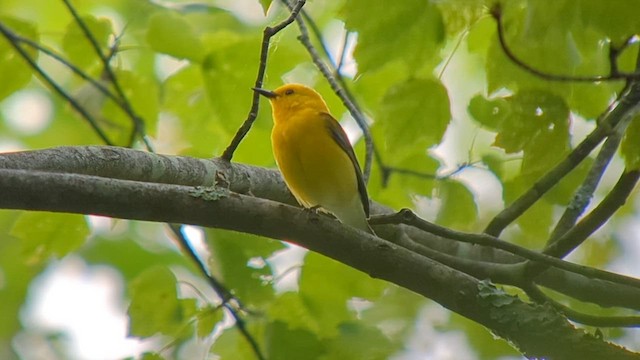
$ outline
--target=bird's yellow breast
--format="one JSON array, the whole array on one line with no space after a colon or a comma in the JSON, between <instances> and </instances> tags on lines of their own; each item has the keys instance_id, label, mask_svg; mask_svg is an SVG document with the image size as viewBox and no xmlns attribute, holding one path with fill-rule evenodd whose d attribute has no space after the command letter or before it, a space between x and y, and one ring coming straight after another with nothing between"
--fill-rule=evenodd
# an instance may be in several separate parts
<instances>
[{"instance_id":1,"label":"bird's yellow breast","mask_svg":"<svg viewBox=\"0 0 640 360\"><path fill-rule=\"evenodd\" d=\"M303 206L310 207L320 205L328 210L336 206L340 206L350 199L358 195L358 185L353 163L345 152L332 137L328 125L340 126L336 123L331 125L322 114L315 110L308 111L299 111L294 114L289 114L285 121L280 121L275 124L272 131L272 141L274 156L288 186L294 195Z\"/></svg>"}]
</instances>

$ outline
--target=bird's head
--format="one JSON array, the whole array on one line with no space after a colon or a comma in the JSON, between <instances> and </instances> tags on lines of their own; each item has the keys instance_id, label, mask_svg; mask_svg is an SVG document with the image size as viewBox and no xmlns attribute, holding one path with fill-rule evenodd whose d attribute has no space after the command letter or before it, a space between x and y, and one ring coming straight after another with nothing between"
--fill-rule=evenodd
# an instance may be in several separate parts
<instances>
[{"instance_id":1,"label":"bird's head","mask_svg":"<svg viewBox=\"0 0 640 360\"><path fill-rule=\"evenodd\" d=\"M321 95L311 88L300 84L286 84L272 91L260 88L253 88L253 90L266 97L270 100L273 110L274 120L277 121L283 120L297 112L306 111L329 112L326 104Z\"/></svg>"}]
</instances>

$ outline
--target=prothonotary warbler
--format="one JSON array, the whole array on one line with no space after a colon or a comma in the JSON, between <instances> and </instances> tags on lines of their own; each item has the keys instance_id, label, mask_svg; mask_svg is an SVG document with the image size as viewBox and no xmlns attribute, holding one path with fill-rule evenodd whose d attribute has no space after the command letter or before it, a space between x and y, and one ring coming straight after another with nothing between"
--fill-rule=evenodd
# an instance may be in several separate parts
<instances>
[{"instance_id":1,"label":"prothonotary warbler","mask_svg":"<svg viewBox=\"0 0 640 360\"><path fill-rule=\"evenodd\" d=\"M273 152L278 166L288 187L299 203L304 207L323 210L336 216L341 222L369 233L374 234L367 221L369 213L369 202L366 188L358 162L346 134L338 122L332 117L324 100L315 90L300 84L286 84L273 91L257 88L253 90L270 99L274 124L271 136Z\"/></svg>"}]
</instances>

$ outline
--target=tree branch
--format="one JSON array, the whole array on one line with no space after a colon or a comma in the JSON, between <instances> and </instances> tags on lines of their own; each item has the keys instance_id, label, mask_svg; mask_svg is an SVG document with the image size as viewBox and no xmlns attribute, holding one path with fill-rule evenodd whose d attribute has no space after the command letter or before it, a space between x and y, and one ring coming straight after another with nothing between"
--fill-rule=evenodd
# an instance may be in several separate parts
<instances>
[{"instance_id":1,"label":"tree branch","mask_svg":"<svg viewBox=\"0 0 640 360\"><path fill-rule=\"evenodd\" d=\"M573 250L588 238L587 237L603 225L626 201L628 197L640 178L640 170L626 170L625 170L614 187L598 206L575 226L556 241L545 249L544 253L552 256L563 257Z\"/></svg>"},{"instance_id":2,"label":"tree branch","mask_svg":"<svg viewBox=\"0 0 640 360\"><path fill-rule=\"evenodd\" d=\"M541 304L548 303L566 316L572 321L586 325L600 327L640 327L640 317L636 316L596 316L579 312L570 308L548 296L534 284L530 284L524 288L526 294L532 299Z\"/></svg>"},{"instance_id":3,"label":"tree branch","mask_svg":"<svg viewBox=\"0 0 640 360\"><path fill-rule=\"evenodd\" d=\"M266 70L269 46L271 37L272 37L292 23L296 18L307 0L297 0L293 6L290 14L288 18L273 27L265 27L263 34L258 71L254 85L255 88L261 88ZM232 160L235 151L252 126L257 117L259 106L260 96L257 92L253 92L252 104L247 118L237 132L229 145L220 157L229 162Z\"/></svg>"},{"instance_id":4,"label":"tree branch","mask_svg":"<svg viewBox=\"0 0 640 360\"><path fill-rule=\"evenodd\" d=\"M64 147L34 151L0 154L0 168L71 173L145 182L164 183L191 186L212 186L216 180L229 184L229 189L234 192L254 195L259 197L293 205L297 203L286 187L279 173L269 169L227 162L221 159L199 159L174 156L158 155L123 148L87 146L88 147ZM640 310L640 292L637 288L550 268L536 278L538 284L583 301L590 302L606 307L614 306ZM379 225L374 227L378 235L398 244L409 242L416 243L434 250L459 257L462 253L466 259L489 263L506 264L522 263L525 259L494 248L460 243L405 225ZM372 214L390 214L392 210L374 202L372 202ZM471 273L476 278L486 278L486 273Z\"/></svg>"},{"instance_id":5,"label":"tree branch","mask_svg":"<svg viewBox=\"0 0 640 360\"><path fill-rule=\"evenodd\" d=\"M618 283L640 288L640 280L567 262L546 254L533 251L499 239L486 234L474 234L461 232L444 227L438 225L419 218L410 209L404 209L397 213L392 215L374 217L370 220L372 224L383 224L387 223L398 224L402 223L413 226L433 234L457 241L490 247L506 251L541 265L550 266L594 278ZM516 282L511 285L518 285ZM517 274L512 274L512 276L517 276ZM524 277L519 280L524 281Z\"/></svg>"},{"instance_id":6,"label":"tree branch","mask_svg":"<svg viewBox=\"0 0 640 360\"><path fill-rule=\"evenodd\" d=\"M539 179L531 188L519 197L511 204L492 219L483 232L497 237L510 224L528 209L565 176L582 162L616 127L624 118L637 111L640 101L640 81L634 81L626 93L621 96L619 101L613 105L610 111L605 114L595 129L563 160Z\"/></svg>"},{"instance_id":7,"label":"tree branch","mask_svg":"<svg viewBox=\"0 0 640 360\"><path fill-rule=\"evenodd\" d=\"M117 103L121 108L129 117L133 124L132 134L128 147L131 147L136 134L138 134L148 150L152 150L152 146L148 138L146 137L145 122L140 116L136 114L131 104L125 94L110 64L113 52L107 56L102 50L98 41L69 0L62 0L72 16L89 42L102 63L104 72L107 78L112 84L117 94L120 99Z\"/></svg>"},{"instance_id":8,"label":"tree branch","mask_svg":"<svg viewBox=\"0 0 640 360\"><path fill-rule=\"evenodd\" d=\"M625 130L632 117L626 117L626 120L619 123L614 132L605 141L585 179L581 185L576 191L573 198L553 230L546 245L551 244L561 236L573 227L580 216L585 210L589 204L597 187L611 160L615 155Z\"/></svg>"},{"instance_id":9,"label":"tree branch","mask_svg":"<svg viewBox=\"0 0 640 360\"><path fill-rule=\"evenodd\" d=\"M33 210L70 212L151 221L174 222L240 231L290 241L335 259L378 278L392 282L432 299L449 309L483 325L512 342L527 356L569 359L582 359L588 356L600 358L633 359L638 355L575 328L552 308L529 304L503 293L487 284L384 240L349 227L327 217L314 217L298 208L268 200L213 188L209 198L215 200L206 200L190 186L141 182L84 175L22 170L1 169L0 174L0 188L6 196L0 197L0 207Z\"/></svg>"}]
</instances>

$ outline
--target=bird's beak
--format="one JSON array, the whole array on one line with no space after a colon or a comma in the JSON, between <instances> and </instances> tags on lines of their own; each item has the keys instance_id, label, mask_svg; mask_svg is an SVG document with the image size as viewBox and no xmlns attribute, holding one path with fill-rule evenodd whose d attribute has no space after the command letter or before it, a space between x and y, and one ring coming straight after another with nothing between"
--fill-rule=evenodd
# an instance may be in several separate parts
<instances>
[{"instance_id":1,"label":"bird's beak","mask_svg":"<svg viewBox=\"0 0 640 360\"><path fill-rule=\"evenodd\" d=\"M270 99L277 97L277 94L272 91L260 88L252 88L252 90L253 90L261 95L262 95Z\"/></svg>"}]
</instances>

